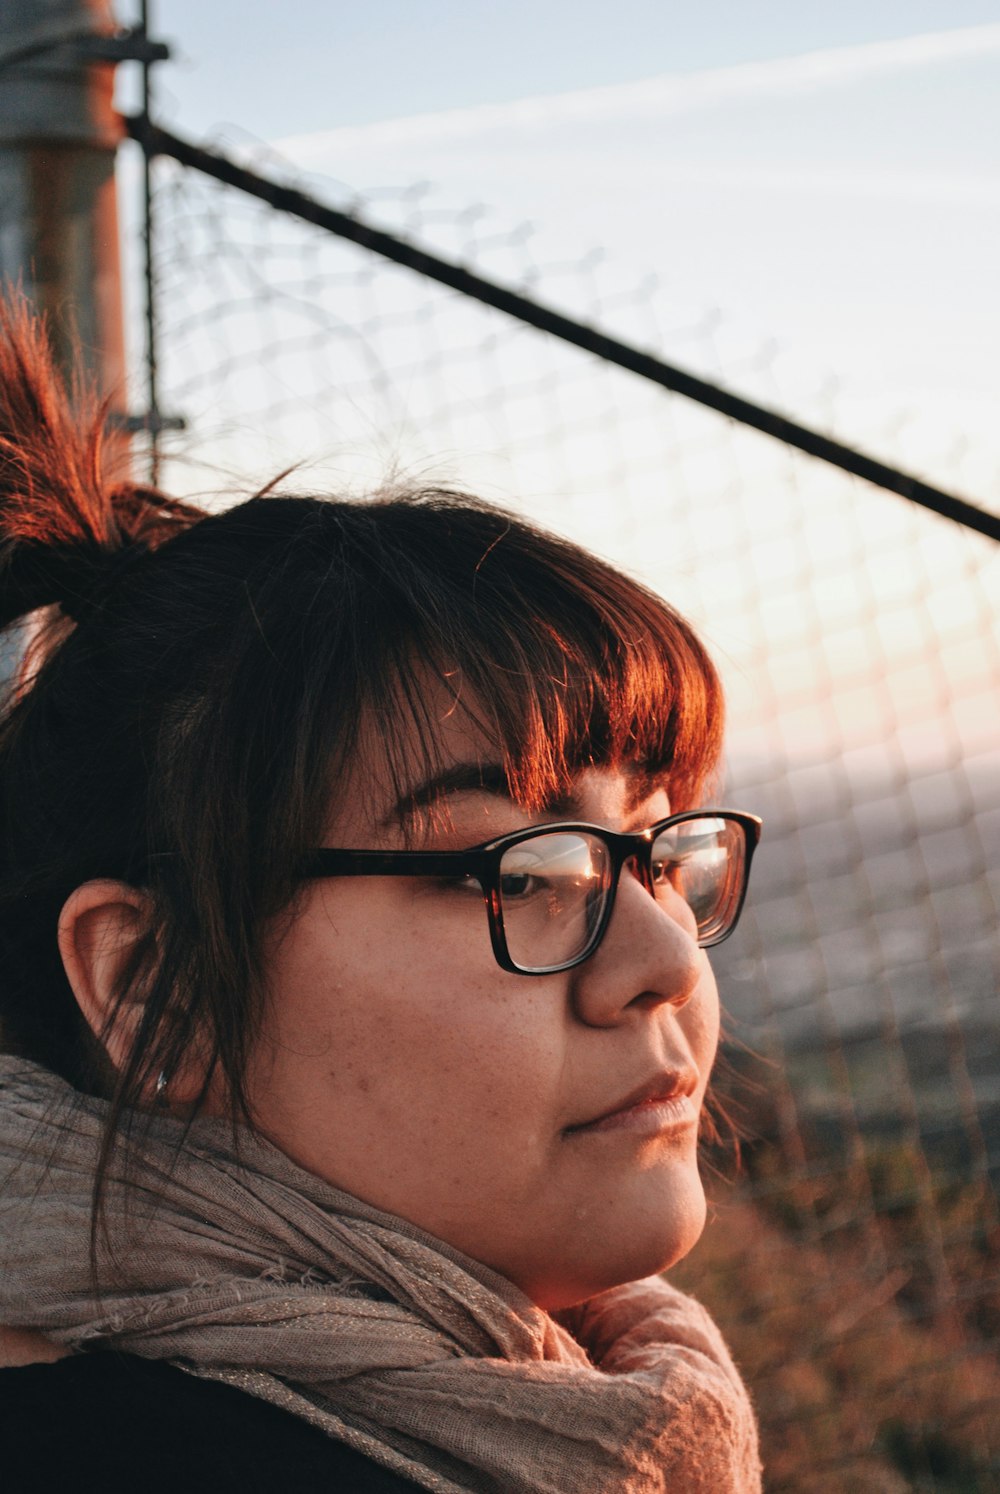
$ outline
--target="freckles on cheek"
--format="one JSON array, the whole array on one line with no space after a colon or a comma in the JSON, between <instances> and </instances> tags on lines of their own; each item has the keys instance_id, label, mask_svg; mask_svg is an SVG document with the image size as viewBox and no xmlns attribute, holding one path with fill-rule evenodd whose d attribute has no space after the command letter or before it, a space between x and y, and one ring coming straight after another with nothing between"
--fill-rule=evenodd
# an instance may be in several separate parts
<instances>
[{"instance_id":1,"label":"freckles on cheek","mask_svg":"<svg viewBox=\"0 0 1000 1494\"><path fill-rule=\"evenodd\" d=\"M542 1046L519 1027L515 1012L492 991L480 989L475 982L458 986L452 972L451 983L433 992L400 988L383 1021L350 1041L353 1050L363 1049L366 1037L370 1038L369 1055L376 1050L369 1068L371 1083L369 1102L404 1129L409 1150L429 1151L446 1142L450 1164L465 1171L484 1164L485 1153L492 1155L501 1137L503 1149L533 1147L530 1124L544 1086L539 1068Z\"/></svg>"},{"instance_id":2,"label":"freckles on cheek","mask_svg":"<svg viewBox=\"0 0 1000 1494\"><path fill-rule=\"evenodd\" d=\"M541 1096L559 1069L561 1049L548 1027L555 1004L498 969L488 946L484 918L479 941L428 938L425 918L408 915L398 898L381 908L374 889L343 884L312 906L281 951L279 990L275 990L275 1033L283 1051L284 1084L311 1092L311 1111L327 1105L326 1124L375 1134L390 1129L406 1142L406 1150L429 1148L447 1134L458 1152L472 1156L488 1136L504 1136L506 1146L535 1148L544 1141L545 1126L532 1123Z\"/></svg>"}]
</instances>

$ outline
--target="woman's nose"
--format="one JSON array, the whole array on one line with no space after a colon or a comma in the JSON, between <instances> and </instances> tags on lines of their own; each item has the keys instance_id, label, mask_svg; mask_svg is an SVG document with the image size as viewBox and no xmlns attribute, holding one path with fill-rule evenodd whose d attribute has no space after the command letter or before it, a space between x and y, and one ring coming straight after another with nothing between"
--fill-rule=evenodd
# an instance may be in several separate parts
<instances>
[{"instance_id":1,"label":"woman's nose","mask_svg":"<svg viewBox=\"0 0 1000 1494\"><path fill-rule=\"evenodd\" d=\"M633 863L623 867L611 918L601 945L592 957L574 970L575 981L574 996L578 1016L591 1026L617 1025L632 1008L651 1008L666 1004L681 1008L692 998L706 973L706 958L697 943L695 922L685 901L671 888L658 888L655 898L644 886Z\"/></svg>"}]
</instances>

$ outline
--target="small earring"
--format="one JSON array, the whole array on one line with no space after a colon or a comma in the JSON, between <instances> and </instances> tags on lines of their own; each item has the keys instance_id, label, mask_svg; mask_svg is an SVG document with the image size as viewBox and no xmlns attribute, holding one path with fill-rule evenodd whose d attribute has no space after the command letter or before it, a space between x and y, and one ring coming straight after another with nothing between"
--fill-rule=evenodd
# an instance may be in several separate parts
<instances>
[{"instance_id":1,"label":"small earring","mask_svg":"<svg viewBox=\"0 0 1000 1494\"><path fill-rule=\"evenodd\" d=\"M154 1092L154 1103L157 1109L164 1109L168 1108L168 1102L166 1094L168 1083L167 1075L165 1070L160 1070L155 1081Z\"/></svg>"}]
</instances>

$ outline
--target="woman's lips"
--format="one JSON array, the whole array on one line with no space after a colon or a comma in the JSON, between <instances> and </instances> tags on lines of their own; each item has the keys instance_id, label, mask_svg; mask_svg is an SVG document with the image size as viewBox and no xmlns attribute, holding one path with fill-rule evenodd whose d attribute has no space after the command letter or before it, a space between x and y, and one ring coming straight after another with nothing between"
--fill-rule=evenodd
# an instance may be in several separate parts
<instances>
[{"instance_id":1,"label":"woman's lips","mask_svg":"<svg viewBox=\"0 0 1000 1494\"><path fill-rule=\"evenodd\" d=\"M588 1121L566 1127L567 1134L594 1134L615 1131L624 1131L647 1135L688 1129L697 1125L698 1109L693 1097L697 1082L695 1075L663 1076L641 1087L608 1110Z\"/></svg>"}]
</instances>

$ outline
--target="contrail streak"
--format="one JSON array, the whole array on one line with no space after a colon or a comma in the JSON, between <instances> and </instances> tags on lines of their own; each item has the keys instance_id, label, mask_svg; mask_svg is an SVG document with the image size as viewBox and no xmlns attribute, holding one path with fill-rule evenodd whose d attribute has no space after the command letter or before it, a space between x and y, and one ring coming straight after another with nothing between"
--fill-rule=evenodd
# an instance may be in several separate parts
<instances>
[{"instance_id":1,"label":"contrail streak","mask_svg":"<svg viewBox=\"0 0 1000 1494\"><path fill-rule=\"evenodd\" d=\"M667 74L640 81L401 118L287 138L276 144L300 162L334 147L338 152L364 147L443 142L496 131L511 132L559 123L646 120L757 98L773 98L835 87L873 76L932 67L944 63L1000 52L999 23L920 34L886 41L826 49L789 57L682 74Z\"/></svg>"}]
</instances>

